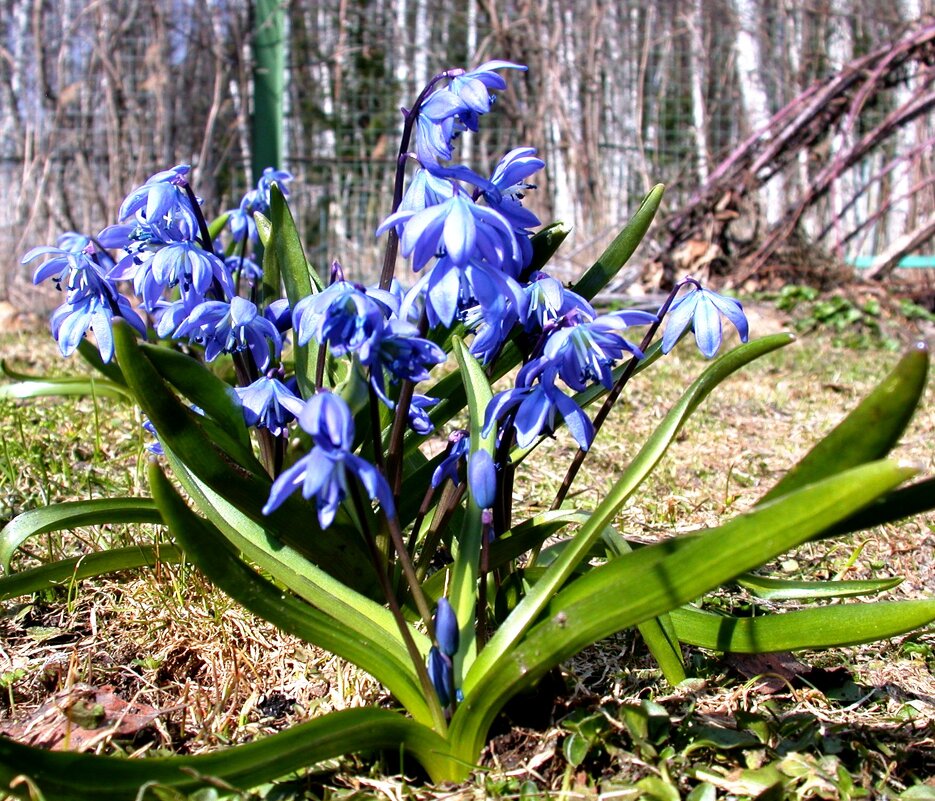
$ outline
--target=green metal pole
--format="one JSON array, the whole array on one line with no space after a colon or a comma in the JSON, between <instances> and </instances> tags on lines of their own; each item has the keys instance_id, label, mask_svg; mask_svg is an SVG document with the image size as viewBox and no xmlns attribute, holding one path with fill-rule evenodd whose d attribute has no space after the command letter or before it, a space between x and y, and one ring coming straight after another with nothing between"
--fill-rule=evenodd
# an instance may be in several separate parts
<instances>
[{"instance_id":1,"label":"green metal pole","mask_svg":"<svg viewBox=\"0 0 935 801\"><path fill-rule=\"evenodd\" d=\"M252 170L254 183L259 180L265 167L281 168L283 155L283 111L284 55L285 51L283 10L280 0L254 0L254 70L253 74L254 92L254 109L252 121Z\"/></svg>"}]
</instances>

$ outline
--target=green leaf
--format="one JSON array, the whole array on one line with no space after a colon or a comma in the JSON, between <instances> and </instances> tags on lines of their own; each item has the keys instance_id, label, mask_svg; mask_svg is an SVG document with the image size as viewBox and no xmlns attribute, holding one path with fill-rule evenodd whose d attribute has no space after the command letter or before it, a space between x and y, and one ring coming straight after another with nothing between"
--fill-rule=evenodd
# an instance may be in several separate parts
<instances>
[{"instance_id":1,"label":"green leaf","mask_svg":"<svg viewBox=\"0 0 935 801\"><path fill-rule=\"evenodd\" d=\"M141 407L151 420L167 453L171 451L188 472L250 519L258 523L270 541L269 548L278 547L277 539L293 547L313 563L323 567L353 587L372 586L374 580L360 537L351 531L349 536L341 536L341 528L333 525L328 536L322 536L313 515L309 515L307 506L295 497L288 498L273 514L263 516L262 509L269 496L271 481L257 461L253 460L248 470L220 448L205 428L206 420L184 407L143 353L126 324L118 320L114 326L115 347L121 368Z\"/></svg>"},{"instance_id":2,"label":"green leaf","mask_svg":"<svg viewBox=\"0 0 935 801\"><path fill-rule=\"evenodd\" d=\"M14 371L3 361L0 366L5 376L15 379L15 383L4 384L0 385L0 398L15 399L27 399L41 397L89 396L114 398L122 401L133 400L133 395L124 385L105 378L90 376L54 377L34 376Z\"/></svg>"},{"instance_id":3,"label":"green leaf","mask_svg":"<svg viewBox=\"0 0 935 801\"><path fill-rule=\"evenodd\" d=\"M599 258L573 287L574 291L589 300L608 284L632 255L641 242L651 223L661 202L665 187L661 184L656 184L642 201L636 213Z\"/></svg>"},{"instance_id":4,"label":"green leaf","mask_svg":"<svg viewBox=\"0 0 935 801\"><path fill-rule=\"evenodd\" d=\"M687 678L681 649L674 627L667 613L651 620L647 620L638 625L639 632L670 685L676 686ZM622 535L612 526L607 526L602 534L610 558L619 557L632 552L632 549Z\"/></svg>"},{"instance_id":5,"label":"green leaf","mask_svg":"<svg viewBox=\"0 0 935 801\"><path fill-rule=\"evenodd\" d=\"M890 523L935 509L935 476L898 489L823 533L823 536L836 536Z\"/></svg>"},{"instance_id":6,"label":"green leaf","mask_svg":"<svg viewBox=\"0 0 935 801\"><path fill-rule=\"evenodd\" d=\"M106 378L115 383L125 386L127 385L118 366L112 361L105 363L102 358L96 346L91 343L86 337L79 342L77 350L80 356L92 367Z\"/></svg>"},{"instance_id":7,"label":"green leaf","mask_svg":"<svg viewBox=\"0 0 935 801\"><path fill-rule=\"evenodd\" d=\"M679 640L689 644L723 652L754 653L849 646L888 638L914 630L935 621L935 599L885 602L840 604L744 618L715 615L691 608L676 609L670 612Z\"/></svg>"},{"instance_id":8,"label":"green leaf","mask_svg":"<svg viewBox=\"0 0 935 801\"><path fill-rule=\"evenodd\" d=\"M920 343L905 355L890 374L831 432L815 445L807 455L774 486L760 501L765 502L812 482L859 465L882 458L896 445L917 406L925 387L928 368L928 352L924 344Z\"/></svg>"},{"instance_id":9,"label":"green leaf","mask_svg":"<svg viewBox=\"0 0 935 801\"><path fill-rule=\"evenodd\" d=\"M286 632L296 635L361 667L386 686L416 719L430 724L433 718L412 665L395 646L389 649L343 619L334 617L330 612L340 612L339 604L333 602L323 609L319 609L280 589L248 567L239 557L229 540L214 526L191 511L155 464L150 466L149 477L153 495L170 530L187 555L203 573L233 599Z\"/></svg>"},{"instance_id":10,"label":"green leaf","mask_svg":"<svg viewBox=\"0 0 935 801\"><path fill-rule=\"evenodd\" d=\"M737 578L736 583L757 597L770 600L802 600L840 598L874 594L894 588L904 580L900 577L875 580L805 581L774 579L751 574L746 574Z\"/></svg>"},{"instance_id":11,"label":"green leaf","mask_svg":"<svg viewBox=\"0 0 935 801\"><path fill-rule=\"evenodd\" d=\"M533 255L530 263L524 272L527 276L544 269L555 253L570 233L573 228L562 221L556 221L541 229L532 236L531 241Z\"/></svg>"},{"instance_id":12,"label":"green leaf","mask_svg":"<svg viewBox=\"0 0 935 801\"><path fill-rule=\"evenodd\" d=\"M26 746L5 738L0 739L0 785L7 789L18 776L25 775L31 778L49 801L122 801L143 797L139 792L144 785L153 784L187 793L222 782L244 790L335 757L375 749L388 749L414 754L437 782L463 779L470 769L452 760L445 740L426 727L393 711L371 707L346 710L332 713L274 735L212 753L190 756L121 759L74 752L52 752ZM28 798L29 789L21 783L11 794Z\"/></svg>"},{"instance_id":13,"label":"green leaf","mask_svg":"<svg viewBox=\"0 0 935 801\"><path fill-rule=\"evenodd\" d=\"M156 545L127 546L54 562L0 577L0 601L47 590L53 587L72 583L76 581L136 568L153 566L160 563L173 564L181 561L181 551L173 545L164 543Z\"/></svg>"},{"instance_id":14,"label":"green leaf","mask_svg":"<svg viewBox=\"0 0 935 801\"><path fill-rule=\"evenodd\" d=\"M226 211L211 221L208 226L209 235L212 242L219 237L221 233L227 224L230 216L230 212Z\"/></svg>"},{"instance_id":15,"label":"green leaf","mask_svg":"<svg viewBox=\"0 0 935 801\"><path fill-rule=\"evenodd\" d=\"M145 523L160 524L162 520L153 501L148 498L118 498L114 499L95 499L84 501L65 502L24 512L14 518L0 532L0 564L5 572L9 573L11 560L17 548L30 537L55 531L93 525Z\"/></svg>"},{"instance_id":16,"label":"green leaf","mask_svg":"<svg viewBox=\"0 0 935 801\"><path fill-rule=\"evenodd\" d=\"M176 477L204 514L244 556L270 574L272 578L315 607L324 609L341 620L343 625L376 642L387 652L395 650L400 660L409 659L392 615L386 608L348 586L348 581L356 577L342 575L336 578L309 561L304 554L290 543L273 538L262 524L250 519L231 503L202 482L167 448L166 453ZM424 633L412 628L412 636L422 651L427 652L430 645ZM317 533L319 537L336 535L332 527L327 534ZM305 515L294 519L307 521L309 516L307 509ZM369 563L365 561L362 568L369 569Z\"/></svg>"},{"instance_id":17,"label":"green leaf","mask_svg":"<svg viewBox=\"0 0 935 801\"><path fill-rule=\"evenodd\" d=\"M455 659L455 681L468 668L473 657L475 646L474 627L477 584L482 537L482 511L473 501L469 501L450 573L449 600L460 626L460 647ZM454 338L454 352L467 396L470 419L471 440L470 453L483 449L493 456L496 432L492 430L486 438L481 435L485 410L492 397L492 391L483 369L460 338Z\"/></svg>"},{"instance_id":18,"label":"green leaf","mask_svg":"<svg viewBox=\"0 0 935 801\"><path fill-rule=\"evenodd\" d=\"M244 448L251 449L250 439L239 399L233 388L196 359L167 347L148 345L140 345L141 351L165 380L177 389L190 401L201 408L207 416L217 421L228 435Z\"/></svg>"},{"instance_id":19,"label":"green leaf","mask_svg":"<svg viewBox=\"0 0 935 801\"><path fill-rule=\"evenodd\" d=\"M646 442L640 451L606 495L586 524L578 531L570 544L525 597L488 643L472 667L471 673L465 677L465 693L476 682L480 682L485 674L494 669L498 660L532 624L558 589L563 585L625 502L651 472L667 450L690 415L714 388L734 372L753 360L793 341L790 335L779 334L742 345L714 361L687 390Z\"/></svg>"},{"instance_id":20,"label":"green leaf","mask_svg":"<svg viewBox=\"0 0 935 801\"><path fill-rule=\"evenodd\" d=\"M312 294L322 291L322 285L317 275L307 261L291 212L279 186L274 183L270 191L270 230L263 261L264 275L264 292L270 299L279 297L280 275L290 306L293 310L300 300ZM296 344L294 348L295 372L302 397L309 398L315 392L315 379L318 356L317 346L307 344L301 347Z\"/></svg>"},{"instance_id":21,"label":"green leaf","mask_svg":"<svg viewBox=\"0 0 935 801\"><path fill-rule=\"evenodd\" d=\"M472 670L465 679L464 698L452 720L448 738L466 753L480 750L484 735L503 704L519 690L537 681L545 672L588 645L615 632L669 612L799 544L887 492L911 476L913 470L885 461L861 466L796 491L692 538L689 543L673 551L663 544L642 548L595 568L572 582L553 597L544 615L517 644L498 657L491 671ZM477 669L488 649L474 662Z\"/></svg>"}]
</instances>

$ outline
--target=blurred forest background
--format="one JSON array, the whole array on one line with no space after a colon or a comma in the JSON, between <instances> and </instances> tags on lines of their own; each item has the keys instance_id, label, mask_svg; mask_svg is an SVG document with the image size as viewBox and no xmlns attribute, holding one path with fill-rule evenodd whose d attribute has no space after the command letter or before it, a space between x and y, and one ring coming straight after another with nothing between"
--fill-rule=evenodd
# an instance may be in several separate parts
<instances>
[{"instance_id":1,"label":"blurred forest background","mask_svg":"<svg viewBox=\"0 0 935 801\"><path fill-rule=\"evenodd\" d=\"M509 86L479 134L464 138L459 156L483 173L513 146L533 145L548 164L531 204L545 222L558 218L576 226L562 253L563 278L572 279L600 252L654 182L669 184L665 207L638 264L618 285L663 286L681 271L708 271L735 285L783 280L790 270L806 282L830 265L874 256L863 275L883 279L908 255L932 252L935 229L935 83L935 23L932 0L425 0L284 0L286 58L285 167L295 174L291 200L312 261L321 269L336 257L357 277L376 276L380 259L373 231L388 211L402 107L437 70L500 58L528 64L528 74L508 73ZM184 161L194 165L194 184L210 215L236 205L250 180L254 8L247 0L0 0L0 168L7 198L0 206L0 300L27 303L31 270L18 264L23 252L70 229L93 234L112 222L124 195L153 172Z\"/></svg>"}]
</instances>

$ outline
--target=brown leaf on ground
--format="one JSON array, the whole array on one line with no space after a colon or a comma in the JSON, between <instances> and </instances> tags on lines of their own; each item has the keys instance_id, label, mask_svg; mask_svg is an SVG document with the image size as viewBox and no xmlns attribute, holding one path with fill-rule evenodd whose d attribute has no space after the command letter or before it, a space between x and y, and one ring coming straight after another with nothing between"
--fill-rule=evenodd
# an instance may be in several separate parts
<instances>
[{"instance_id":1,"label":"brown leaf on ground","mask_svg":"<svg viewBox=\"0 0 935 801\"><path fill-rule=\"evenodd\" d=\"M68 689L56 694L26 719L10 721L0 724L0 734L28 745L54 750L87 751L103 740L112 736L130 737L151 725L158 716L174 710L158 710L145 704L129 703L114 693L114 686L106 685L96 688L86 684L76 684Z\"/></svg>"}]
</instances>

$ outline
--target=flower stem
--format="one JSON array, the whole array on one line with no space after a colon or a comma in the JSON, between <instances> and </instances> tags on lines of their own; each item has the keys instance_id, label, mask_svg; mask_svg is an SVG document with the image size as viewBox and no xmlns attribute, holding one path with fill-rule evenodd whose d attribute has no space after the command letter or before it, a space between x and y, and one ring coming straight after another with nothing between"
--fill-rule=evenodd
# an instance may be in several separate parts
<instances>
[{"instance_id":1,"label":"flower stem","mask_svg":"<svg viewBox=\"0 0 935 801\"><path fill-rule=\"evenodd\" d=\"M367 522L367 508L362 499L359 488L355 482L350 483L350 494L360 519L365 541L382 590L401 635L422 687L426 698L431 706L438 727L440 720L442 727L438 730L443 732L446 725L444 713L439 705L437 693L428 674L424 660L416 645L392 587L389 577L385 569L373 535Z\"/></svg>"}]
</instances>

